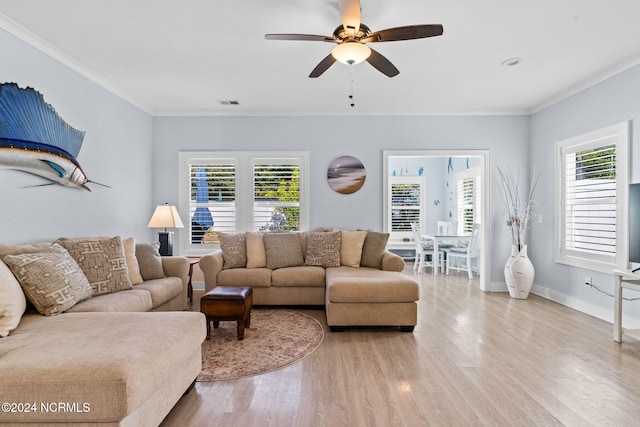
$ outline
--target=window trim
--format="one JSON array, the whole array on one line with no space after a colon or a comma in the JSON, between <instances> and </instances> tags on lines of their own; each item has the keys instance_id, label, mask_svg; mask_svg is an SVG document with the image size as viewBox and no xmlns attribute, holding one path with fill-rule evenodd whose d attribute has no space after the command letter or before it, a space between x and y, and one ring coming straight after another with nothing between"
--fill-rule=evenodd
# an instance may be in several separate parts
<instances>
[{"instance_id":1,"label":"window trim","mask_svg":"<svg viewBox=\"0 0 640 427\"><path fill-rule=\"evenodd\" d=\"M180 254L186 256L199 256L204 255L219 247L219 244L190 244L188 228L190 223L189 206L190 192L189 165L201 161L233 160L236 164L236 201L236 232L241 232L252 229L253 223L252 213L254 192L253 191L253 164L258 163L265 163L290 162L294 160L300 164L300 230L305 230L309 228L310 209L310 155L309 151L179 151L179 177L178 181L179 213L186 222L185 227L179 234L179 242Z\"/></svg>"},{"instance_id":2,"label":"window trim","mask_svg":"<svg viewBox=\"0 0 640 427\"><path fill-rule=\"evenodd\" d=\"M557 263L607 273L617 268L624 269L628 268L628 203L629 181L629 134L630 122L626 121L556 142L555 165L555 206L556 212L554 261ZM600 254L591 255L586 252L568 250L565 246L565 203L564 196L566 184L565 179L565 156L568 151L580 151L588 149L594 146L602 146L615 143L616 151L616 246L615 255L607 256Z\"/></svg>"}]
</instances>

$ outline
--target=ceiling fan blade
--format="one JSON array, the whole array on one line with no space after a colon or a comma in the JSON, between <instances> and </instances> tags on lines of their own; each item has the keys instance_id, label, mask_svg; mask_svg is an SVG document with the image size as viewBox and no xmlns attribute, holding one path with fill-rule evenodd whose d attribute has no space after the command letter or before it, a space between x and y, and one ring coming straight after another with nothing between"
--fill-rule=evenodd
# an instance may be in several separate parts
<instances>
[{"instance_id":1,"label":"ceiling fan blade","mask_svg":"<svg viewBox=\"0 0 640 427\"><path fill-rule=\"evenodd\" d=\"M339 0L339 7L341 19L344 28L348 35L353 37L358 31L360 26L361 20L361 8L359 0Z\"/></svg>"},{"instance_id":2,"label":"ceiling fan blade","mask_svg":"<svg viewBox=\"0 0 640 427\"><path fill-rule=\"evenodd\" d=\"M330 54L322 60L313 70L309 76L311 78L316 78L323 74L331 65L336 62L336 59L331 55L333 54Z\"/></svg>"},{"instance_id":3,"label":"ceiling fan blade","mask_svg":"<svg viewBox=\"0 0 640 427\"><path fill-rule=\"evenodd\" d=\"M328 36L315 35L301 34L265 34L265 39L270 40L282 40L305 41L315 41L332 42L336 43L338 42L334 37Z\"/></svg>"},{"instance_id":4,"label":"ceiling fan blade","mask_svg":"<svg viewBox=\"0 0 640 427\"><path fill-rule=\"evenodd\" d=\"M393 77L399 74L399 70L385 57L376 51L371 48L371 55L367 58L367 62L368 62L376 69L389 77Z\"/></svg>"},{"instance_id":5,"label":"ceiling fan blade","mask_svg":"<svg viewBox=\"0 0 640 427\"><path fill-rule=\"evenodd\" d=\"M419 25L405 26L381 30L370 34L369 36L361 40L363 43L396 41L416 39L438 36L443 35L443 26L439 24L429 24L425 25Z\"/></svg>"}]
</instances>

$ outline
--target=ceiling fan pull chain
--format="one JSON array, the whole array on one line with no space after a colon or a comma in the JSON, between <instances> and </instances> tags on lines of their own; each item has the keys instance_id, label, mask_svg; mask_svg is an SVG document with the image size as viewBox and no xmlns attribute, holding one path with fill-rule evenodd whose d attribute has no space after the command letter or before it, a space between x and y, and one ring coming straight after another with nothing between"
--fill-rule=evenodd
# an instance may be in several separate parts
<instances>
[{"instance_id":1,"label":"ceiling fan pull chain","mask_svg":"<svg viewBox=\"0 0 640 427\"><path fill-rule=\"evenodd\" d=\"M349 64L349 72L350 88L350 92L349 96L350 102L350 106L353 107L355 106L354 101L353 88L354 84L353 75L353 64Z\"/></svg>"}]
</instances>

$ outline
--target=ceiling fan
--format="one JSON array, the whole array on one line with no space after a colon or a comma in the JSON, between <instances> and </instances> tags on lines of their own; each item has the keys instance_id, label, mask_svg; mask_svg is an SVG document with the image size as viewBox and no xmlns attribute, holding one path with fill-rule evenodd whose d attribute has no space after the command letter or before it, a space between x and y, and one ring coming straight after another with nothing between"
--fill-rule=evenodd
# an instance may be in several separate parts
<instances>
[{"instance_id":1,"label":"ceiling fan","mask_svg":"<svg viewBox=\"0 0 640 427\"><path fill-rule=\"evenodd\" d=\"M320 76L336 61L350 65L359 63L365 60L376 69L389 77L395 77L400 71L385 57L365 44L370 43L407 40L439 36L443 34L443 26L439 24L417 25L405 26L381 30L372 33L368 27L361 22L361 8L359 0L339 0L339 8L342 24L335 29L332 36L328 36L301 34L266 34L265 39L270 40L288 40L319 41L337 44L329 55L322 60L313 70L309 76L311 78L316 78Z\"/></svg>"}]
</instances>

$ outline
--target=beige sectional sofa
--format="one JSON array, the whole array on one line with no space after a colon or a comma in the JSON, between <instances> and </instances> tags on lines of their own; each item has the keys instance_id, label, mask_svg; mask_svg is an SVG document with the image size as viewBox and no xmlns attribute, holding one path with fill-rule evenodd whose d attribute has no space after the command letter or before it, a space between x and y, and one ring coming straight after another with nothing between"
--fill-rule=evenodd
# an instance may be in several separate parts
<instances>
[{"instance_id":1,"label":"beige sectional sofa","mask_svg":"<svg viewBox=\"0 0 640 427\"><path fill-rule=\"evenodd\" d=\"M248 233L220 236L221 248L201 258L199 265L204 274L206 291L218 286L243 286L252 287L254 305L325 305L327 322L332 330L340 330L347 326L399 326L406 331L412 331L417 322L417 302L419 298L419 286L415 279L402 273L404 266L404 259L385 250L388 234L368 231L329 230L324 229L298 233Z\"/></svg>"},{"instance_id":2,"label":"beige sectional sofa","mask_svg":"<svg viewBox=\"0 0 640 427\"><path fill-rule=\"evenodd\" d=\"M187 307L188 259L183 257L159 257L155 245L140 244L132 254L132 239L127 239L128 250L123 264L121 255L102 255L99 245L84 237L65 244L62 240L31 245L0 245L0 281L0 395L5 403L0 414L0 423L6 424L137 426L158 425L194 382L201 369L201 345L206 335L205 319L200 313L180 311ZM87 278L93 273L84 271L88 264L99 270L96 253L108 260L101 266L111 270L107 281L88 281L94 294L87 298L79 290L77 265ZM60 249L63 245L79 258L75 265L69 261ZM52 306L38 299L46 293L57 302ZM95 238L116 248L119 239ZM58 311L65 306L63 311L44 316L39 310ZM85 300L74 301L80 293ZM27 307L34 300L37 307Z\"/></svg>"}]
</instances>

